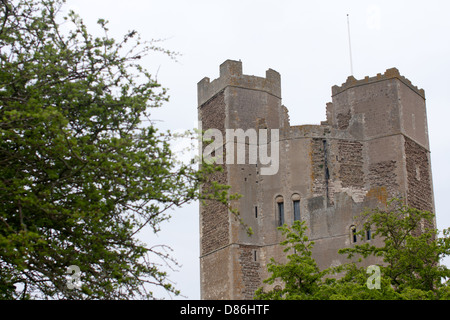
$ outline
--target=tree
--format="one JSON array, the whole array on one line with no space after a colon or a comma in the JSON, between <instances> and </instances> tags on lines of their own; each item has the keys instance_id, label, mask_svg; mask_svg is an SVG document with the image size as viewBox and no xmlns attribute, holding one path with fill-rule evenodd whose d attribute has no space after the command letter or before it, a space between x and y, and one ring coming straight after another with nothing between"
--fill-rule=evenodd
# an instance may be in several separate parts
<instances>
[{"instance_id":1,"label":"tree","mask_svg":"<svg viewBox=\"0 0 450 320\"><path fill-rule=\"evenodd\" d=\"M272 259L267 268L271 275L264 283L272 284L278 280L282 285L283 289L264 292L263 288L258 289L255 295L256 299L338 299L369 300L380 299L384 300L405 299L450 299L449 283L450 271L445 265L438 264L442 258L450 254L449 228L443 231L442 237L438 237L438 230L426 226L431 226L434 218L432 213L408 207L400 199L391 199L384 210L379 208L367 210L359 217L365 222L361 235L367 230L373 230L373 237L382 237L384 245L379 247L366 243L339 250L340 254L346 254L348 258L359 257L359 263L370 256L380 257L381 264L371 268L363 267L358 263L350 263L320 271L311 255L313 243L305 236L306 226L296 221L291 228L284 226L280 228L287 239L280 244L287 246L286 251L296 248L294 254L287 256L288 262L284 264L277 263ZM373 275L378 277L379 285L376 289L369 284ZM378 270L379 274L375 275L371 270Z\"/></svg>"},{"instance_id":2,"label":"tree","mask_svg":"<svg viewBox=\"0 0 450 320\"><path fill-rule=\"evenodd\" d=\"M0 30L0 296L4 299L53 298L76 299L103 299L154 298L148 284L162 286L175 295L179 293L169 282L165 273L159 269L158 258L168 262L174 260L160 247L151 247L137 240L136 235L147 225L158 233L160 223L169 218L169 209L205 197L228 203L227 186L213 185L210 194L200 193L199 187L216 168L206 164L198 171L195 164L179 164L168 145L173 135L159 131L151 121L150 108L160 107L168 98L166 91L139 63L140 59L151 51L158 51L173 57L173 53L156 46L154 42L142 42L135 31L128 32L120 42L108 36L107 22L101 18L98 22L105 35L93 37L79 16L72 11L64 19L66 33L56 19L64 0L2 0ZM74 275L80 276L80 287L71 289L70 282Z\"/></svg>"},{"instance_id":3,"label":"tree","mask_svg":"<svg viewBox=\"0 0 450 320\"><path fill-rule=\"evenodd\" d=\"M434 215L430 212L421 210L405 205L402 200L394 198L388 201L386 209L377 208L365 211L361 217L366 220L363 230L374 230L374 237L382 237L384 245L379 247L366 243L349 248L341 249L339 253L346 254L348 258L358 255L363 259L372 256L380 257L384 263L380 267L382 278L388 279L398 299L422 298L427 299L438 299L449 298L448 283L450 276L450 269L440 263L441 259L450 254L450 240L449 235L450 229L443 230L441 238L439 232L433 226Z\"/></svg>"},{"instance_id":4,"label":"tree","mask_svg":"<svg viewBox=\"0 0 450 320\"><path fill-rule=\"evenodd\" d=\"M327 271L320 271L315 261L312 257L312 248L315 242L310 242L308 238L305 234L306 230L306 226L304 221L295 221L291 228L286 225L279 227L282 233L286 236L286 240L280 244L286 247L283 252L291 252L287 257L288 263L277 263L272 257L268 266L268 270L272 275L263 282L272 285L277 282L283 284L283 287L277 286L273 289L266 292L260 287L255 294L255 299L264 299L275 300L284 299L289 300L310 299L314 299L322 284L322 279Z\"/></svg>"}]
</instances>

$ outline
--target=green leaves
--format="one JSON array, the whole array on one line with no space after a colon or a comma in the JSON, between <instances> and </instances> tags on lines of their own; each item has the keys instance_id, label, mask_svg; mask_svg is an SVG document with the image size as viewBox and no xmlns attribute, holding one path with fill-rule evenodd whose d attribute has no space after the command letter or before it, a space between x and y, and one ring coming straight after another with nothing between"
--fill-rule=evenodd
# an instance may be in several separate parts
<instances>
[{"instance_id":1,"label":"green leaves","mask_svg":"<svg viewBox=\"0 0 450 320\"><path fill-rule=\"evenodd\" d=\"M266 292L261 288L256 291L255 295L255 299L284 299L288 300L307 299L314 299L316 293L319 289L322 283L322 278L325 273L320 271L316 263L312 257L311 250L313 246L313 242L309 242L309 238L305 235L306 229L305 222L295 221L291 229L286 225L279 228L287 239L280 244L286 247L284 251L291 253L287 257L288 262L284 264L279 264L273 258L268 265L268 270L271 276L263 282L272 285L281 281L283 288L277 287Z\"/></svg>"},{"instance_id":2,"label":"green leaves","mask_svg":"<svg viewBox=\"0 0 450 320\"><path fill-rule=\"evenodd\" d=\"M448 245L447 232L444 233L444 238L437 238L437 231L429 226L433 226L434 217L430 212L418 210L407 206L399 199L391 199L386 210L376 209L365 212L363 216L367 221L365 226L377 231L373 234L384 239L384 246L379 247L363 245L356 245L352 248L342 250L342 252L351 255L359 254L365 258L371 255L381 257L385 265L382 272L389 278L397 293L401 294L403 290L410 289L434 292L435 298L439 298L442 281L450 275L449 270L443 266L439 266L439 261L443 256L448 254Z\"/></svg>"},{"instance_id":3,"label":"green leaves","mask_svg":"<svg viewBox=\"0 0 450 320\"><path fill-rule=\"evenodd\" d=\"M450 298L448 282L450 271L446 266L439 264L440 260L450 253L449 229L444 230L441 237L438 237L438 231L432 228L434 219L433 214L406 206L400 199L391 199L385 209L377 208L365 211L360 217L355 217L364 228L357 234L363 237L366 230L371 230L373 237L382 239L382 245L376 246L368 243L358 244L339 250L339 253L344 254L350 259L358 258L364 265L365 259L373 256L381 258L382 264L374 266L380 270L378 281L380 285L375 289L367 284L370 279L370 270L359 263L351 263L319 271L311 253L313 245L305 235L306 225L297 221L290 227L284 226L280 228L287 239L280 244L286 247L285 252L295 252L287 256L287 263L277 263L273 258L267 268L271 276L264 282L270 285L279 284L275 288L266 292L261 287L255 294L256 299L335 299L370 300L379 299L383 300L406 299L446 299Z\"/></svg>"},{"instance_id":4,"label":"green leaves","mask_svg":"<svg viewBox=\"0 0 450 320\"><path fill-rule=\"evenodd\" d=\"M218 184L213 186L211 195L199 191L199 185L208 179L208 173L216 169L205 165L201 171L192 165L180 165L170 150L171 135L155 128L150 120L150 109L161 106L168 98L166 91L139 63L140 59L151 51L161 51L173 58L176 54L155 46L156 41L143 42L136 31L127 32L120 42L108 36L107 22L101 18L98 22L105 35L93 38L79 16L72 12L65 18L65 33L59 26L57 16L63 0L9 0L0 34L0 298L111 299L152 298L150 286L162 286L173 294L178 294L156 262L177 263L160 247L150 247L136 240L135 235L147 225L157 232L162 221L169 219L169 209L200 198L214 199L225 203L230 200L226 187ZM66 268L72 265L79 266L82 286L79 290L68 288Z\"/></svg>"}]
</instances>

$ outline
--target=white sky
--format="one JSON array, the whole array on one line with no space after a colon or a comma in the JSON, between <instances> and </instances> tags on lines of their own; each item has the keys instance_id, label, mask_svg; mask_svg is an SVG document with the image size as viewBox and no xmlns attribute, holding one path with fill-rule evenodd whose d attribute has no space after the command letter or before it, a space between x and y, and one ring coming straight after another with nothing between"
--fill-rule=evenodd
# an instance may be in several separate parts
<instances>
[{"instance_id":1,"label":"white sky","mask_svg":"<svg viewBox=\"0 0 450 320\"><path fill-rule=\"evenodd\" d=\"M450 114L450 2L445 0L413 1L294 1L230 0L226 1L204 0L183 1L179 0L150 1L138 0L67 0L68 6L78 12L95 34L97 18L103 18L110 21L111 35L118 39L129 30L138 30L143 39L168 39L162 44L165 48L182 53L177 63L157 53L143 60L145 68L158 75L158 81L169 90L170 102L154 113L154 119L162 120L161 127L173 130L194 128L197 117L197 82L206 76L212 80L218 77L220 64L227 59L242 60L244 74L264 76L267 69L271 68L281 73L283 103L289 110L291 125L306 124L318 124L325 119L326 102L331 101L331 86L342 84L350 74L350 70L346 14L350 15L354 75L357 79L382 73L388 68L395 67L415 85L425 90L427 106L437 223L440 230L450 227L450 216L445 201L450 192L449 184L450 172L447 168L450 147L448 122ZM173 248L173 255L183 266L179 271L171 274L171 278L184 295L191 299L200 299L198 203L173 212L170 223L164 224L157 238L151 237L152 244L167 244ZM171 298L161 292L158 297Z\"/></svg>"}]
</instances>

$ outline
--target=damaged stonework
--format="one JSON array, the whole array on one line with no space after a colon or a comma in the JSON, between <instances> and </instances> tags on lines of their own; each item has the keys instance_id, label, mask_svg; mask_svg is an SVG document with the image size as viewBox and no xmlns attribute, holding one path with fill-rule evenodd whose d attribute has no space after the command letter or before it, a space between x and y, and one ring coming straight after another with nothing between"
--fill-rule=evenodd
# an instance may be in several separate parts
<instances>
[{"instance_id":1,"label":"damaged stonework","mask_svg":"<svg viewBox=\"0 0 450 320\"><path fill-rule=\"evenodd\" d=\"M280 243L284 238L278 228L281 223L292 224L295 219L304 220L308 229L308 237L315 242L313 256L320 268L346 263L346 258L338 254L339 249L354 245L353 229L360 230L362 223L358 217L366 208L383 207L390 197L402 197L410 206L434 212L434 203L427 121L424 90L416 87L395 68L389 69L384 73L358 80L351 76L340 86L332 86L332 101L326 104L326 120L317 125L291 125L287 109L281 102L281 78L279 73L271 69L266 71L265 77L244 75L241 61L226 60L220 67L220 77L212 81L206 77L198 83L198 114L204 130L214 128L223 133L228 129L258 129L279 130L279 168L275 175L261 175L261 162L242 164L221 164L224 170L210 178L231 186L230 192L243 195L232 205L239 210L243 222L255 232L251 237L225 207L211 202L200 206L200 241L201 299L251 299L255 289L263 285L262 280L268 277L267 266L271 257L280 262L287 260ZM358 239L357 243L367 242L376 245L379 239ZM378 262L375 258L366 262L370 265Z\"/></svg>"}]
</instances>

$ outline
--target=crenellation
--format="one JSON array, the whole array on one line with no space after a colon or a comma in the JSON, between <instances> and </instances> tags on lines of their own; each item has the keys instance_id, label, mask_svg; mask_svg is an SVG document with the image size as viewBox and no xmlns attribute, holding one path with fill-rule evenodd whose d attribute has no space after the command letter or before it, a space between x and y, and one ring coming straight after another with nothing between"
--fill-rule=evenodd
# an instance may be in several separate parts
<instances>
[{"instance_id":1,"label":"crenellation","mask_svg":"<svg viewBox=\"0 0 450 320\"><path fill-rule=\"evenodd\" d=\"M231 86L266 92L276 97L281 98L281 77L279 73L271 68L266 71L266 77L261 77L242 74L242 61L227 60L220 65L220 76L211 82L209 78L205 77L197 84L198 92L198 105L199 107L218 92L229 86Z\"/></svg>"},{"instance_id":2,"label":"crenellation","mask_svg":"<svg viewBox=\"0 0 450 320\"><path fill-rule=\"evenodd\" d=\"M375 77L371 77L367 76L364 79L358 80L352 76L348 77L345 83L340 86L334 85L332 88L332 97L343 92L350 88L357 86L363 85L380 81L392 79L398 79L419 95L425 100L425 93L423 89L420 89L416 86L412 85L411 81L405 77L401 75L397 68L391 68L386 70L384 74L378 73Z\"/></svg>"},{"instance_id":3,"label":"crenellation","mask_svg":"<svg viewBox=\"0 0 450 320\"><path fill-rule=\"evenodd\" d=\"M255 231L250 238L245 230L230 214L226 207L210 201L207 206L200 204L201 299L252 299L254 292L268 276L267 265L272 257L278 262L286 261L286 256L280 243L284 238L278 227L281 220L290 226L294 221L294 210L299 210L300 219L307 224L310 240L315 242L313 256L321 269L344 262L338 250L352 245L351 226L360 227L358 217L366 208L384 207L390 197L400 197L416 208L434 211L430 155L424 91L416 87L395 68L388 69L382 74L358 80L350 75L341 86L332 86L332 101L326 104L326 120L317 125L290 125L288 109L281 103L281 77L277 71L268 68L264 78L243 74L241 61L227 60L220 67L220 77L214 80L203 78L198 84L198 112L204 128L216 128L223 132L227 129L279 129L278 171L264 176L258 164L222 164L223 170L210 177L213 181L231 186L230 193L237 192L243 196L233 203L243 220ZM371 244L378 245L380 240L372 239ZM375 257L370 263L383 263Z\"/></svg>"},{"instance_id":4,"label":"crenellation","mask_svg":"<svg viewBox=\"0 0 450 320\"><path fill-rule=\"evenodd\" d=\"M220 68L220 78L237 77L243 76L242 75L242 65L241 61L226 60L226 61L221 64L219 70Z\"/></svg>"}]
</instances>

